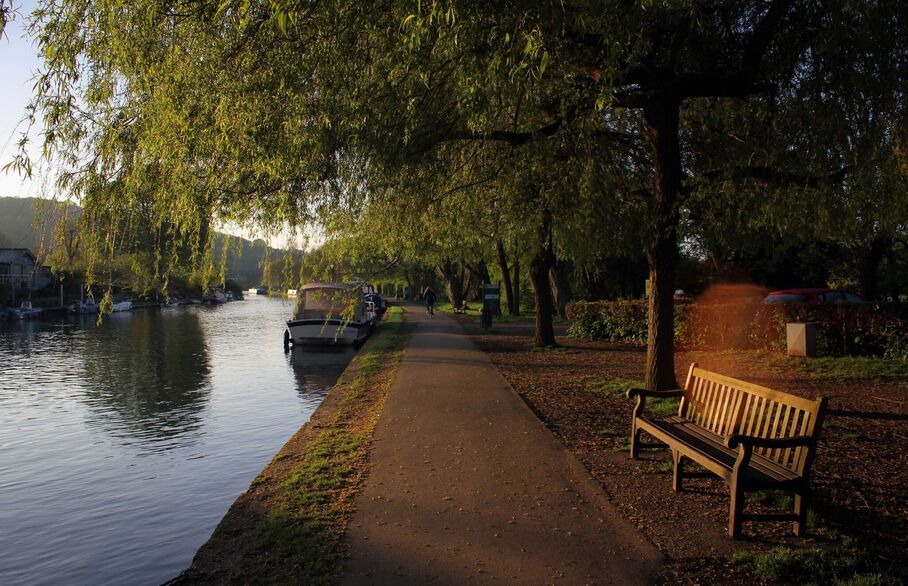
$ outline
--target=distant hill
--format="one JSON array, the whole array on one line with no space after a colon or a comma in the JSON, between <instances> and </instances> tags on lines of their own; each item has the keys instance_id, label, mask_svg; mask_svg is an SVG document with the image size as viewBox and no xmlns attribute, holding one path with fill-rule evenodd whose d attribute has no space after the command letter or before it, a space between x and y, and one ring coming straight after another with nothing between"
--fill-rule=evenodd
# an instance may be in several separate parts
<instances>
[{"instance_id":1,"label":"distant hill","mask_svg":"<svg viewBox=\"0 0 908 586\"><path fill-rule=\"evenodd\" d=\"M35 198L0 197L0 248L27 248L36 253L46 250L53 244L53 238L52 228L59 215L58 208L42 200ZM79 209L75 206L71 206L72 211L78 215ZM38 207L47 213L37 213Z\"/></svg>"},{"instance_id":2,"label":"distant hill","mask_svg":"<svg viewBox=\"0 0 908 586\"><path fill-rule=\"evenodd\" d=\"M64 208L42 199L30 198L0 197L0 248L27 248L39 255L53 247L53 227ZM227 270L228 278L244 287L258 285L262 276L262 262L268 245L262 240L251 241L240 237L223 234L217 234L215 244L216 259L227 241L229 253ZM78 206L68 204L68 212L77 217L81 210Z\"/></svg>"}]
</instances>

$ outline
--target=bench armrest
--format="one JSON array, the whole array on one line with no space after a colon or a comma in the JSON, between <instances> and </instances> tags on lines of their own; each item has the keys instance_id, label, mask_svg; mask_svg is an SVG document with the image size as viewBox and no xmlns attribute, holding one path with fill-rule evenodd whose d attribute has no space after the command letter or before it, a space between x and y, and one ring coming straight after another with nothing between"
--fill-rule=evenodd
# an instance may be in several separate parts
<instances>
[{"instance_id":1,"label":"bench armrest","mask_svg":"<svg viewBox=\"0 0 908 586\"><path fill-rule=\"evenodd\" d=\"M637 396L644 397L653 397L662 398L679 397L683 395L683 389L677 389L662 391L650 391L638 388L632 388L627 391L627 397L631 399Z\"/></svg>"},{"instance_id":2,"label":"bench armrest","mask_svg":"<svg viewBox=\"0 0 908 586\"><path fill-rule=\"evenodd\" d=\"M778 449L781 448L790 448L810 445L815 439L810 436L797 436L785 438L762 438L751 436L737 434L733 434L725 439L725 446L730 449L735 449L739 444L743 444L750 448L758 447Z\"/></svg>"}]
</instances>

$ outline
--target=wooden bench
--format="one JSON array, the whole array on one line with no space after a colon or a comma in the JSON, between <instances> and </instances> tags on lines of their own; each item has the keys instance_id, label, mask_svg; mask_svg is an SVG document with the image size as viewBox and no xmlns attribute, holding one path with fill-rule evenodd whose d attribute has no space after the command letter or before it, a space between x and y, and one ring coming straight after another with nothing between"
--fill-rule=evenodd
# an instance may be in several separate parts
<instances>
[{"instance_id":1,"label":"wooden bench","mask_svg":"<svg viewBox=\"0 0 908 586\"><path fill-rule=\"evenodd\" d=\"M462 302L459 306L455 306L453 309L453 313L456 314L465 314L466 312L469 308L466 303L467 302Z\"/></svg>"},{"instance_id":2,"label":"wooden bench","mask_svg":"<svg viewBox=\"0 0 908 586\"><path fill-rule=\"evenodd\" d=\"M630 389L627 397L637 399L632 418L630 455L636 459L641 446L640 432L645 431L662 443L644 447L668 445L672 452L674 465L673 490L681 491L683 477L716 475L726 480L731 496L728 533L733 538L740 536L742 520L793 520L795 535L802 535L806 527L806 515L809 496L809 472L814 458L827 400L821 396L814 401L700 369L695 362L690 369L683 389L658 392ZM794 512L790 514L744 515L745 493L765 489L793 491L794 495ZM677 416L659 418L644 412L648 397L682 397ZM709 472L683 472L686 459L697 462Z\"/></svg>"}]
</instances>

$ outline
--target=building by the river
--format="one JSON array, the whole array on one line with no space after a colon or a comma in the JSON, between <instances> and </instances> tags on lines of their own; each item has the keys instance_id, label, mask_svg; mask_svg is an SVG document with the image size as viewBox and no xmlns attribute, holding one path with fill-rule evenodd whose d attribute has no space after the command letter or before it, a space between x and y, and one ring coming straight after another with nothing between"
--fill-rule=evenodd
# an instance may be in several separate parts
<instances>
[{"instance_id":1,"label":"building by the river","mask_svg":"<svg viewBox=\"0 0 908 586\"><path fill-rule=\"evenodd\" d=\"M0 291L4 295L0 302L13 295L17 298L32 291L38 291L52 284L53 278L49 270L39 264L37 258L28 248L0 248Z\"/></svg>"}]
</instances>

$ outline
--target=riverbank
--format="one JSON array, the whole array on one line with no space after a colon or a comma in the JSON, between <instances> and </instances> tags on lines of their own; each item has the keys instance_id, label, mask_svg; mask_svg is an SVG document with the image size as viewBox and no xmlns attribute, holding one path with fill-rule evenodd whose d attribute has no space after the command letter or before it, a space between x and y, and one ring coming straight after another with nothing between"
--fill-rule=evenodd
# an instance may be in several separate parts
<instances>
[{"instance_id":1,"label":"riverbank","mask_svg":"<svg viewBox=\"0 0 908 586\"><path fill-rule=\"evenodd\" d=\"M175 584L226 583L327 583L339 552L339 543L349 520L354 492L361 481L373 432L410 331L403 321L401 307L389 308L388 319L365 344L310 419L284 446L233 505L207 542L197 553L190 567L170 583Z\"/></svg>"}]
</instances>

